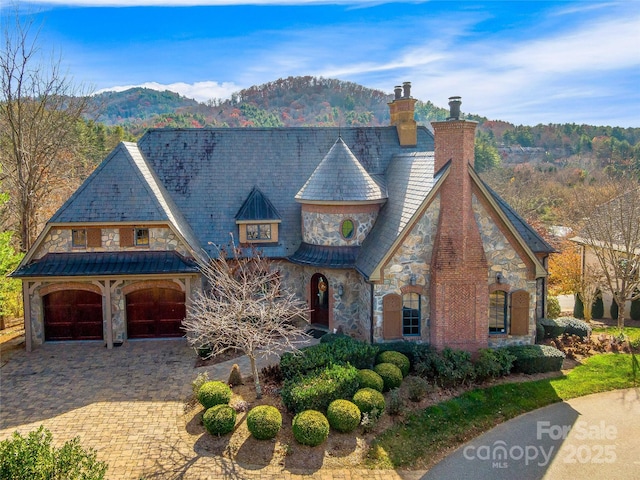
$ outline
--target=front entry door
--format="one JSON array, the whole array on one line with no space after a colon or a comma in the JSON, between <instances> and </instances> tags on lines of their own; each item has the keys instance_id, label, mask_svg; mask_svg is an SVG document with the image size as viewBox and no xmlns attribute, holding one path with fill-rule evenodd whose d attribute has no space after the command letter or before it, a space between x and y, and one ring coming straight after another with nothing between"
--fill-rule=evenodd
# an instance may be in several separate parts
<instances>
[{"instance_id":1,"label":"front entry door","mask_svg":"<svg viewBox=\"0 0 640 480\"><path fill-rule=\"evenodd\" d=\"M329 285L326 277L321 274L316 274L312 276L311 285L311 323L324 326L328 328L329 324Z\"/></svg>"}]
</instances>

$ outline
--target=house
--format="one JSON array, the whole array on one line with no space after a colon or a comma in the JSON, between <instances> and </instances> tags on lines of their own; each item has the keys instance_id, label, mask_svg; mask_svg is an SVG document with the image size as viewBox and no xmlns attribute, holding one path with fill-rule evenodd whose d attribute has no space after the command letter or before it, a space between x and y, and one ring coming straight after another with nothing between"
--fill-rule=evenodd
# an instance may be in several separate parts
<instances>
[{"instance_id":1,"label":"house","mask_svg":"<svg viewBox=\"0 0 640 480\"><path fill-rule=\"evenodd\" d=\"M136 143L120 143L53 216L13 276L23 280L27 349L44 341L92 339L104 341L109 348L128 339L183 336L180 326L190 301L202 286L196 262L215 256L231 239L256 246L276 264L286 285L309 303L311 324L374 342L402 339L471 350L489 346L534 342L535 320L544 316L546 292L546 260L552 248L479 178L473 167L476 122L460 119L460 97L450 98L450 119L432 124L433 131L416 124L409 82L395 89L395 97L390 104L390 127L198 129L151 129Z\"/></svg>"}]
</instances>

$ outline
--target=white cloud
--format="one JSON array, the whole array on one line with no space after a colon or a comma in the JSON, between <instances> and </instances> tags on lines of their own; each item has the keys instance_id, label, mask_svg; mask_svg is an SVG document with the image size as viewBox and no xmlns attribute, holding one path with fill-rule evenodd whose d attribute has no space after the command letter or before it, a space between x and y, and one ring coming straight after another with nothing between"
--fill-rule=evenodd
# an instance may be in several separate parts
<instances>
[{"instance_id":1,"label":"white cloud","mask_svg":"<svg viewBox=\"0 0 640 480\"><path fill-rule=\"evenodd\" d=\"M181 82L166 84L162 84L155 82L147 82L136 85L115 86L102 89L95 93L100 93L108 91L112 91L119 92L138 87L147 88L159 91L163 91L168 90L189 98L202 102L215 98L227 99L235 92L243 88L232 82L224 82L220 83L213 81L204 81L191 84Z\"/></svg>"}]
</instances>

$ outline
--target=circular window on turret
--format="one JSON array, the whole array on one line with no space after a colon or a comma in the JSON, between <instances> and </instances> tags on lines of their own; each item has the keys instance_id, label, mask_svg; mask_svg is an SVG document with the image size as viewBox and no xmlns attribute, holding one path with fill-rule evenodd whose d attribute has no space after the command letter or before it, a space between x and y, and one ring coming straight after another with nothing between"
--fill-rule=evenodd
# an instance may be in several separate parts
<instances>
[{"instance_id":1,"label":"circular window on turret","mask_svg":"<svg viewBox=\"0 0 640 480\"><path fill-rule=\"evenodd\" d=\"M344 238L348 240L353 238L353 237L355 233L355 226L354 221L350 219L347 219L342 222L341 227L341 233Z\"/></svg>"}]
</instances>

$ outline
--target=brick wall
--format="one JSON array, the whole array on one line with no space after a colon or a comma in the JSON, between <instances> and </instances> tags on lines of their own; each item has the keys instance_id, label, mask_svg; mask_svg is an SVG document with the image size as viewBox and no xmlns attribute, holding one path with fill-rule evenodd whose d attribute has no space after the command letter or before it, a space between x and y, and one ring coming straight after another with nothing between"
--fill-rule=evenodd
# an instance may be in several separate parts
<instances>
[{"instance_id":1,"label":"brick wall","mask_svg":"<svg viewBox=\"0 0 640 480\"><path fill-rule=\"evenodd\" d=\"M441 189L441 210L431 263L431 320L430 339L432 344L438 348L449 346L473 351L488 346L488 308L487 275L488 267L479 230L475 220L472 205L472 181L467 166L473 165L476 122L459 120L432 123L435 134L435 163L437 171L450 162L448 175Z\"/></svg>"}]
</instances>

